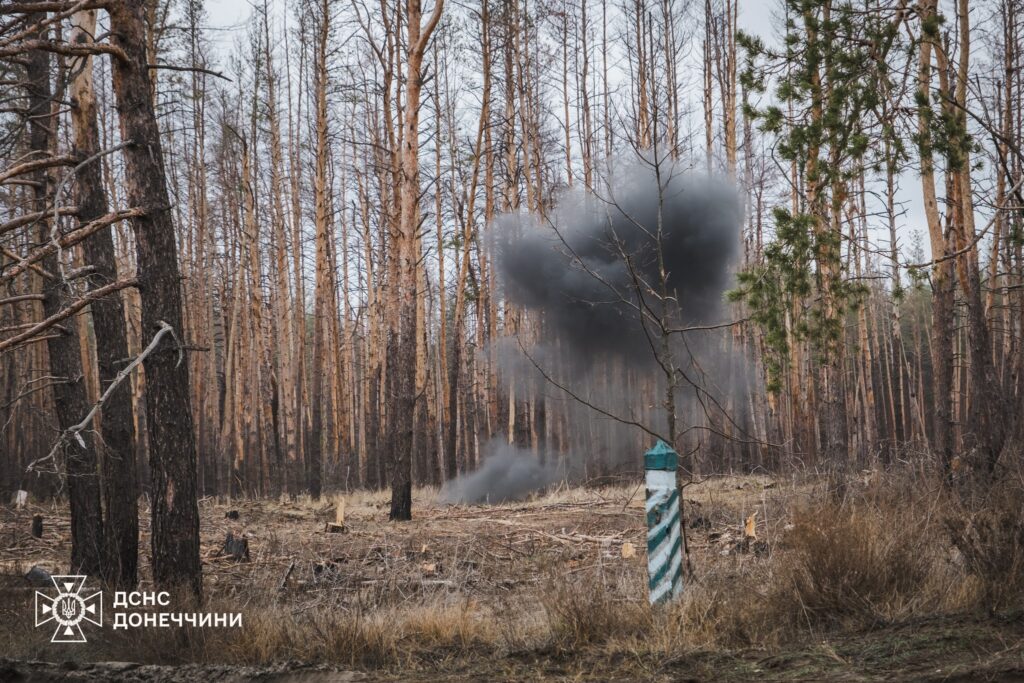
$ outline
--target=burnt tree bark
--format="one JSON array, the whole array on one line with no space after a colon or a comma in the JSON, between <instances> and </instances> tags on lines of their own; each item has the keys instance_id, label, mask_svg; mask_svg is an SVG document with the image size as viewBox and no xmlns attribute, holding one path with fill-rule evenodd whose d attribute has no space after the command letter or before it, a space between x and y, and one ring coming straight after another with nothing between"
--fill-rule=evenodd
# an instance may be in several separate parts
<instances>
[{"instance_id":1,"label":"burnt tree bark","mask_svg":"<svg viewBox=\"0 0 1024 683\"><path fill-rule=\"evenodd\" d=\"M183 328L180 275L159 130L153 106L144 38L146 34L143 16L145 0L123 0L109 4L111 41L125 53L125 60L113 59L113 85L123 140L130 141L124 153L126 195L130 205L143 208L145 213L131 222L136 240L137 271L142 307L142 332L148 336L154 334L162 322L175 330L143 361L147 387L146 408L151 477L152 515L152 558L154 583L161 588L185 588L196 598L202 597L202 580L199 553L199 519L196 492L196 455L186 358L179 342Z\"/></svg>"},{"instance_id":2,"label":"burnt tree bark","mask_svg":"<svg viewBox=\"0 0 1024 683\"><path fill-rule=\"evenodd\" d=\"M398 521L411 519L411 490L412 486L411 457L416 402L417 301L421 293L417 291L419 210L419 116L421 92L424 81L422 65L426 48L443 10L443 0L437 0L426 25L422 25L422 8L420 0L408 0L406 7L408 49L406 62L405 95L402 143L400 158L401 178L399 223L393 246L397 260L397 277L398 315L397 326L393 326L389 343L389 358L395 359L392 374L393 401L391 485L392 493L390 519Z\"/></svg>"},{"instance_id":3,"label":"burnt tree bark","mask_svg":"<svg viewBox=\"0 0 1024 683\"><path fill-rule=\"evenodd\" d=\"M315 276L312 369L310 379L310 396L311 430L305 443L307 489L314 500L321 496L324 434L324 356L327 351L326 338L329 325L326 317L330 314L328 304L332 298L329 291L333 286L328 248L330 224L328 173L328 105L327 98L328 76L327 65L330 30L330 7L328 1L321 2L317 41L317 49L314 68L316 120L314 159L314 212L316 257Z\"/></svg>"},{"instance_id":4,"label":"burnt tree bark","mask_svg":"<svg viewBox=\"0 0 1024 683\"><path fill-rule=\"evenodd\" d=\"M88 575L102 575L103 527L99 483L94 445L90 434L82 432L62 444L70 503L72 544L71 553L71 571ZM57 419L62 432L74 426L89 410L82 368L78 335L70 327L66 329L58 327L47 341L51 372L54 378L53 395ZM29 145L33 157L44 158L50 154L56 122L52 109L52 96L50 78L50 56L48 52L37 49L29 52L27 66L29 113ZM52 276L43 280L43 307L45 316L50 317L58 313L70 298L67 283L62 279L58 253L54 251L43 262L43 268ZM51 183L46 169L34 173L34 210L46 211L50 197ZM39 223L39 242L44 243L51 241L51 229L58 228L45 219ZM45 19L45 15L35 15L31 21L37 25ZM37 34L36 38L45 39L45 35Z\"/></svg>"},{"instance_id":5,"label":"burnt tree bark","mask_svg":"<svg viewBox=\"0 0 1024 683\"><path fill-rule=\"evenodd\" d=\"M137 581L138 549L138 487L136 473L131 387L126 381L107 398L102 411L101 433L103 445L101 467L104 484L103 497L106 512L104 534L105 545L106 581L117 586L133 587ZM123 303L119 292L94 303L91 307L95 334L100 343L95 344L101 392L117 377L118 363L129 357ZM76 156L83 161L95 156L100 150L96 103L93 85L91 56L74 65L77 73L72 84L74 142ZM99 159L78 168L76 178L80 225L107 214L108 207L101 175L98 170ZM96 286L103 286L117 281L115 251L111 228L105 228L84 242L83 248L86 261L95 268ZM84 10L73 15L72 43L90 43L96 28L95 10Z\"/></svg>"}]
</instances>

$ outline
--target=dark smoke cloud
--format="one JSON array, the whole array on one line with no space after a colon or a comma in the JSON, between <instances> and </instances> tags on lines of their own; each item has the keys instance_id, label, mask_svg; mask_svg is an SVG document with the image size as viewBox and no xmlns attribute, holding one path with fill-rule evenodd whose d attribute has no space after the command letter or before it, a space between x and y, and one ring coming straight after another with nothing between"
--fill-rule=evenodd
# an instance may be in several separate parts
<instances>
[{"instance_id":1,"label":"dark smoke cloud","mask_svg":"<svg viewBox=\"0 0 1024 683\"><path fill-rule=\"evenodd\" d=\"M538 368L559 368L559 378L577 395L622 417L634 415L636 398L607 385L607 373L594 373L602 354L615 354L642 371L649 371L654 358L637 310L637 280L659 290L659 237L670 293L679 302L669 313L671 325L702 325L722 321L724 291L731 285L732 265L738 253L742 212L737 192L728 183L662 167L660 183L649 163L624 164L608 183L609 190L600 198L577 190L565 193L543 223L524 213L502 216L496 225L494 250L498 276L510 302L533 311L543 320L544 338L529 341L528 356L520 349L521 339L497 340L494 347L503 375L543 393L548 387ZM478 503L519 499L562 478L579 479L590 463L625 464L636 471L647 437L627 425L596 416L590 409L553 391L554 400L561 400L572 424L585 424L596 419L601 435L586 453L555 454L561 468L541 465L535 454L494 440L482 448L487 456L479 470L449 482L441 494L442 501ZM686 372L698 365L716 377L730 377L719 337L711 333L672 339L677 362ZM677 396L677 414L697 415L700 409L692 392L683 387ZM656 411L646 417L653 429L664 430L666 417ZM648 305L658 309L659 304L645 291ZM664 381L654 372L655 383Z\"/></svg>"},{"instance_id":2,"label":"dark smoke cloud","mask_svg":"<svg viewBox=\"0 0 1024 683\"><path fill-rule=\"evenodd\" d=\"M489 454L478 469L446 483L440 494L441 503L496 503L523 499L532 492L544 488L559 479L557 468L553 465L542 465L535 455L493 439L484 449Z\"/></svg>"},{"instance_id":3,"label":"dark smoke cloud","mask_svg":"<svg viewBox=\"0 0 1024 683\"><path fill-rule=\"evenodd\" d=\"M657 288L659 269L657 241L658 230L659 184L651 165L634 162L613 176L609 196L598 198L580 193L567 193L544 225L522 215L504 216L499 223L497 250L498 271L507 296L515 304L543 312L546 328L567 343L577 358L599 351L626 354L633 360L652 357L634 305L637 301L635 276ZM672 318L678 324L706 324L718 320L724 291L730 285L731 264L737 253L742 212L736 191L725 183L661 167L661 243L669 287L680 303Z\"/></svg>"}]
</instances>

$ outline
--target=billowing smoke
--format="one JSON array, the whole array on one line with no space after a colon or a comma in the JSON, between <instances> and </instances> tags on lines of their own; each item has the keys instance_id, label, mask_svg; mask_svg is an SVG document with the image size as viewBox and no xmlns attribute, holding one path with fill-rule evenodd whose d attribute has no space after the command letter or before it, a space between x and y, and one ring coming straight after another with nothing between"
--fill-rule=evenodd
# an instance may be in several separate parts
<instances>
[{"instance_id":1,"label":"billowing smoke","mask_svg":"<svg viewBox=\"0 0 1024 683\"><path fill-rule=\"evenodd\" d=\"M638 397L609 384L609 377L623 377L626 368L664 382L654 370L659 334L652 317L676 327L722 323L724 291L729 287L739 246L742 212L737 192L729 184L662 165L658 175L652 165L640 161L622 166L598 194L568 191L543 221L524 213L503 216L493 232L496 269L506 297L513 303L536 313L545 337L527 342L517 337L499 341L494 346L504 377L562 402L560 409L568 412L570 423L588 429L593 436L586 453L552 454L547 461L559 460L565 471L541 464L536 454L494 441L484 447L485 461L479 470L448 483L441 497L449 502L492 502L520 498L561 478L584 479L610 465L621 464L625 472L636 473L643 445L651 436L596 412L550 387L540 368L558 368L558 378L573 394L616 415L631 417L643 412L648 429L665 430L665 414L638 404ZM718 336L674 335L670 337L676 364L682 371L729 378L728 363ZM708 402L700 402L690 386L677 393L677 414L696 417ZM668 294L664 303L659 299L662 271Z\"/></svg>"},{"instance_id":2,"label":"billowing smoke","mask_svg":"<svg viewBox=\"0 0 1024 683\"><path fill-rule=\"evenodd\" d=\"M532 492L554 483L559 477L557 468L552 464L543 465L533 454L495 440L486 445L484 450L489 454L479 468L446 483L440 494L441 501L447 503L496 503L522 499Z\"/></svg>"},{"instance_id":3,"label":"billowing smoke","mask_svg":"<svg viewBox=\"0 0 1024 683\"><path fill-rule=\"evenodd\" d=\"M543 312L545 327L567 343L579 358L595 352L624 353L634 362L643 358L654 359L638 311L647 305L660 317L660 303L650 293L660 290L660 268L665 267L668 292L679 304L670 306L672 323L689 325L713 322L720 311L724 290L729 286L730 266L738 250L741 209L736 191L724 182L694 176L662 165L660 181L651 165L636 161L613 175L607 197L573 192L562 198L545 225L519 215L504 216L499 223L496 266L507 297L515 304Z\"/></svg>"}]
</instances>

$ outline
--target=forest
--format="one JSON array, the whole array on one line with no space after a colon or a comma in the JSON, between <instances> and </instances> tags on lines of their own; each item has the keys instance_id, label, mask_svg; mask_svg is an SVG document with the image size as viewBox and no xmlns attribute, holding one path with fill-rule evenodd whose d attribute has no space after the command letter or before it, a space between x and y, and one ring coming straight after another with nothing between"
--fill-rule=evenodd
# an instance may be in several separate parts
<instances>
[{"instance_id":1,"label":"forest","mask_svg":"<svg viewBox=\"0 0 1024 683\"><path fill-rule=\"evenodd\" d=\"M91 578L109 590L164 589L191 605L216 605L256 585L246 645L183 631L163 653L152 636L90 643L86 659L257 666L288 658L378 672L480 672L491 654L530 650L562 667L550 677L590 675L612 661L615 680L654 679L661 664L711 680L750 680L755 660L738 654L726 664L672 653L792 647L802 634L839 633L832 655L870 680L925 664L888 660L873 670L844 638L857 629L952 614L976 645L942 655L967 678L1016 670L1024 651L994 647L1022 629L975 615L1024 607L1024 211L1021 2L1008 0L257 0L238 7L224 0L0 0L0 613L29 619L31 594L14 590L30 567ZM645 452L659 442L678 455L682 595L666 613L648 605L644 499ZM13 659L39 659L37 641L0 629ZM498 678L535 680L526 663L505 660ZM501 621L515 599L544 624ZM440 665L431 653L459 651ZM734 596L758 595L754 609Z\"/></svg>"}]
</instances>

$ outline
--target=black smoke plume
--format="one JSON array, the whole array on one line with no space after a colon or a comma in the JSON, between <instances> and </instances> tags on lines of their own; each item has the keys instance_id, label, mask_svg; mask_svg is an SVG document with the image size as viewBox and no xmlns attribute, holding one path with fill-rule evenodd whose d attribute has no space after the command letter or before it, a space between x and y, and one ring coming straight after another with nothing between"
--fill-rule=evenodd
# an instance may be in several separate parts
<instances>
[{"instance_id":1,"label":"black smoke plume","mask_svg":"<svg viewBox=\"0 0 1024 683\"><path fill-rule=\"evenodd\" d=\"M578 193L566 195L546 220L540 224L521 215L503 216L498 227L497 269L507 297L515 304L543 312L545 328L566 342L577 358L600 352L624 353L633 361L654 357L638 311L649 305L654 316L661 317L660 302L650 292L659 290L661 267L665 268L669 293L674 299L668 316L673 325L697 325L717 322L724 293L730 282L731 264L737 254L742 211L737 194L727 183L688 174L662 165L660 181L651 165L638 161L613 176L607 196ZM657 335L648 322L648 332Z\"/></svg>"},{"instance_id":2,"label":"black smoke plume","mask_svg":"<svg viewBox=\"0 0 1024 683\"><path fill-rule=\"evenodd\" d=\"M731 285L732 267L739 248L742 212L737 192L726 182L685 173L664 163L657 174L651 164L640 161L622 166L597 193L568 191L542 221L524 213L502 216L493 230L496 269L506 297L515 305L535 312L545 336L531 341L529 349L521 348L522 339L498 340L494 348L505 377L515 376L522 386L545 387L540 368L560 368L559 382L617 415L632 416L637 398L594 380L601 355L616 355L643 372L653 370L660 334L653 319L662 319L673 328L722 322L724 291ZM601 418L601 435L587 453L549 454L547 462L559 461L559 467L541 465L537 454L494 441L484 445L485 460L478 470L447 483L440 499L449 502L492 503L521 498L560 479L578 479L590 463L627 463L635 469L641 452L634 427L597 416L582 404L570 401L564 405L573 424ZM672 349L680 366L691 370L698 365L716 375L726 361L716 335L672 336ZM679 392L677 411L693 416L699 411L694 391L684 388ZM666 311L658 297L663 268L668 292ZM665 416L655 413L650 428L664 430Z\"/></svg>"}]
</instances>

